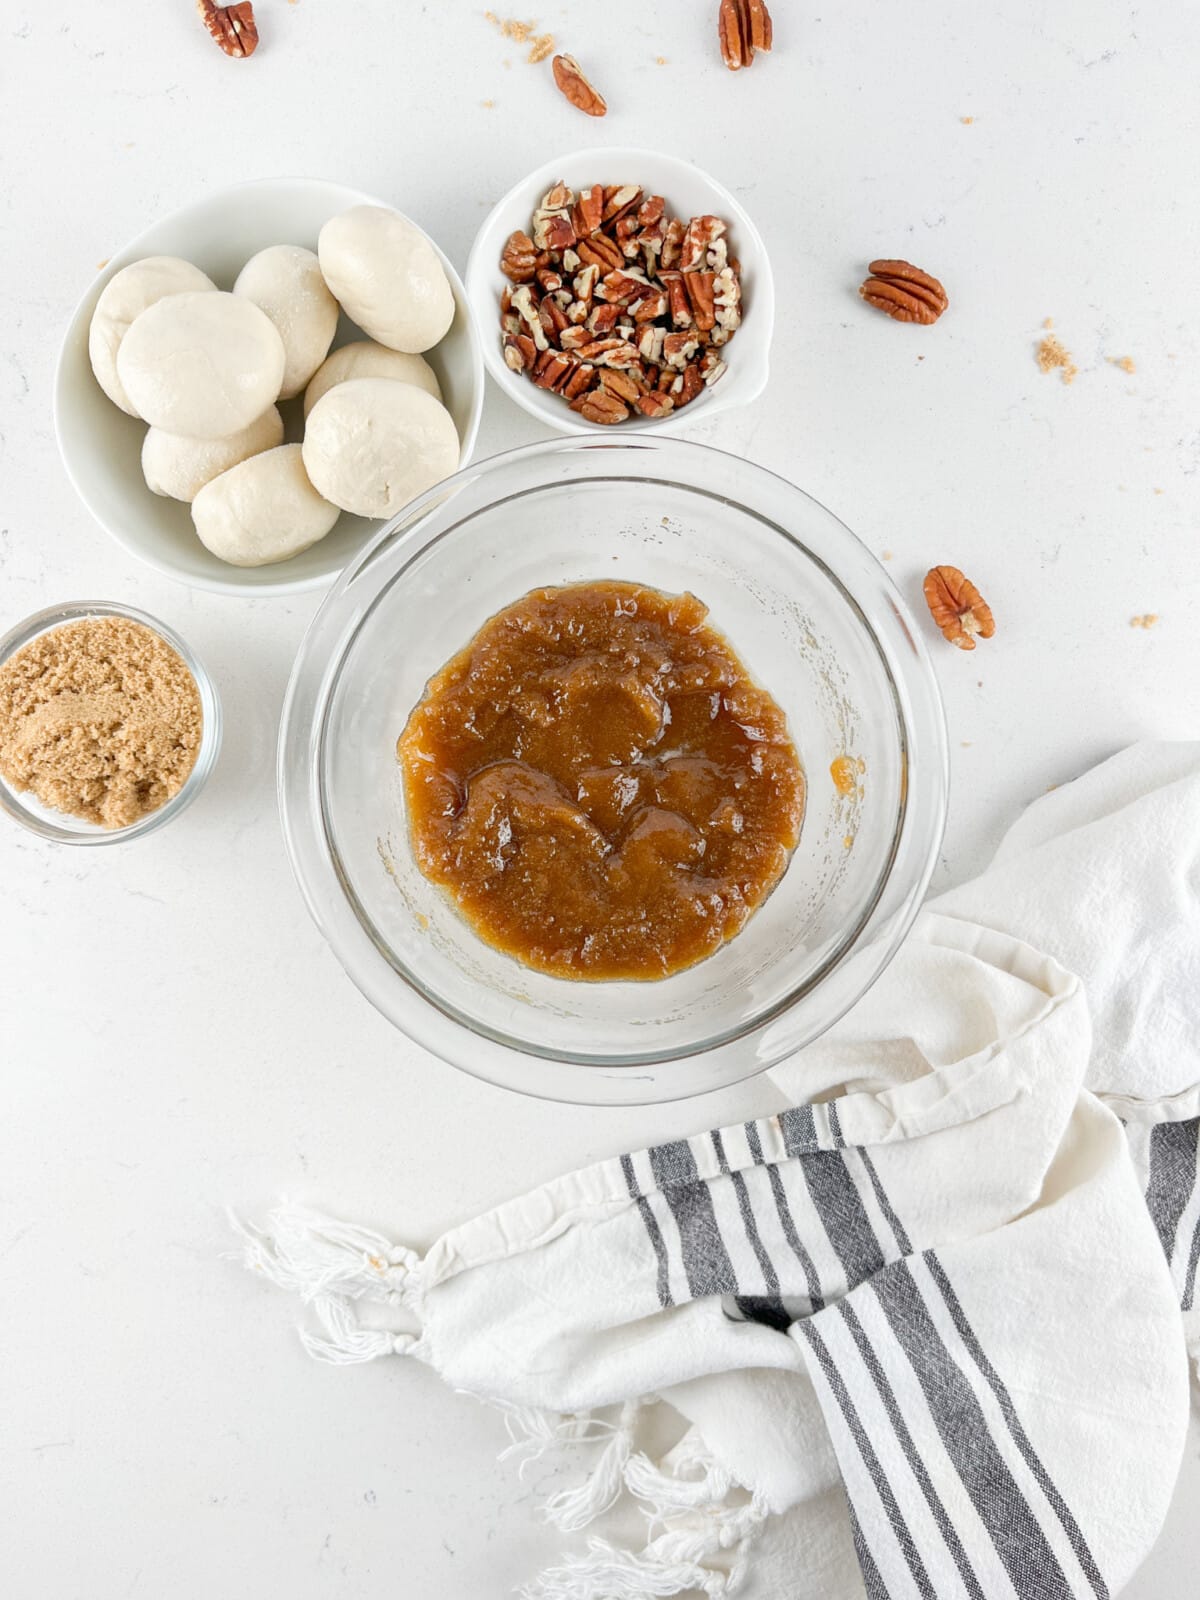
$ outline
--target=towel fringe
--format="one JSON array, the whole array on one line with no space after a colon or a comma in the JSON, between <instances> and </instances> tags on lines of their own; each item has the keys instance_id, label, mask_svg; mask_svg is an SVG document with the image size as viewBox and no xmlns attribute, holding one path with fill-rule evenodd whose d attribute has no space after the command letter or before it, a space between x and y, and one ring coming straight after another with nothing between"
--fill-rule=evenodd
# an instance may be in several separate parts
<instances>
[{"instance_id":1,"label":"towel fringe","mask_svg":"<svg viewBox=\"0 0 1200 1600\"><path fill-rule=\"evenodd\" d=\"M589 1540L585 1556L569 1556L520 1592L522 1600L648 1600L697 1590L712 1600L729 1600L745 1581L750 1553L768 1513L757 1495L731 1504L731 1497L742 1489L696 1435L688 1435L660 1464L631 1448L641 1402L627 1402L616 1425L581 1419L584 1429L611 1428L611 1435L589 1478L576 1489L557 1492L542 1508L549 1520L564 1531L576 1531L613 1506L626 1489L641 1503L650 1530L663 1529L636 1553L595 1537ZM580 1428L580 1418L554 1420L553 1414L531 1412L528 1433L517 1449L534 1440L537 1457L554 1444L592 1441L597 1434L563 1431ZM723 1555L733 1558L716 1567L708 1563Z\"/></svg>"},{"instance_id":2,"label":"towel fringe","mask_svg":"<svg viewBox=\"0 0 1200 1600\"><path fill-rule=\"evenodd\" d=\"M652 1541L638 1554L596 1538L589 1539L586 1556L568 1556L560 1566L545 1570L533 1583L520 1591L521 1600L646 1600L698 1591L710 1600L728 1600L742 1588L747 1574L749 1555L768 1513L753 1499L743 1506L726 1509L701 1530L669 1532ZM734 1558L727 1571L708 1565L710 1558L731 1550Z\"/></svg>"},{"instance_id":3,"label":"towel fringe","mask_svg":"<svg viewBox=\"0 0 1200 1600\"><path fill-rule=\"evenodd\" d=\"M351 1301L343 1296L324 1296L312 1302L314 1310L325 1331L324 1337L300 1328L299 1335L305 1350L316 1359L334 1365L355 1365L393 1354L405 1355L412 1353L419 1340L415 1334L362 1326Z\"/></svg>"},{"instance_id":4,"label":"towel fringe","mask_svg":"<svg viewBox=\"0 0 1200 1600\"><path fill-rule=\"evenodd\" d=\"M593 1413L561 1414L538 1408L518 1406L491 1400L491 1405L502 1412L511 1443L497 1456L500 1461L514 1460L518 1461L518 1477L523 1481L527 1468L542 1459L550 1451L576 1445L608 1441L615 1430L615 1425L594 1417Z\"/></svg>"},{"instance_id":5,"label":"towel fringe","mask_svg":"<svg viewBox=\"0 0 1200 1600\"><path fill-rule=\"evenodd\" d=\"M633 1434L641 1402L630 1401L623 1404L618 1422L611 1426L610 1437L594 1467L581 1485L554 1493L543 1503L542 1512L546 1519L563 1532L575 1532L585 1527L615 1504L625 1486L625 1473L632 1449Z\"/></svg>"},{"instance_id":6,"label":"towel fringe","mask_svg":"<svg viewBox=\"0 0 1200 1600\"><path fill-rule=\"evenodd\" d=\"M248 1268L263 1273L274 1285L298 1294L307 1304L334 1293L353 1300L363 1298L418 1308L422 1289L420 1256L407 1247L395 1244L373 1230L348 1224L300 1205L285 1202L269 1214L265 1228L258 1229L229 1212L230 1221L243 1240L243 1261Z\"/></svg>"}]
</instances>

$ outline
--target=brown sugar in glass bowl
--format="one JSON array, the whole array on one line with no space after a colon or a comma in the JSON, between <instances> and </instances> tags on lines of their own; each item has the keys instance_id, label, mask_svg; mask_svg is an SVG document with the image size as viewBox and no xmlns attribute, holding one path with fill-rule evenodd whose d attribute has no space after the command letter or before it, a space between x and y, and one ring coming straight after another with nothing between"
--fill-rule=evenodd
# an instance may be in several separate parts
<instances>
[{"instance_id":1,"label":"brown sugar in glass bowl","mask_svg":"<svg viewBox=\"0 0 1200 1600\"><path fill-rule=\"evenodd\" d=\"M158 827L190 803L215 763L220 741L220 705L203 666L179 637L153 618L129 608L101 603L52 607L26 620L0 642L0 807L39 835L59 842L93 844L126 840Z\"/></svg>"},{"instance_id":2,"label":"brown sugar in glass bowl","mask_svg":"<svg viewBox=\"0 0 1200 1600\"><path fill-rule=\"evenodd\" d=\"M707 606L690 594L670 595L631 582L595 582L534 590L493 616L432 680L398 742L413 849L419 870L448 892L480 937L538 971L566 979L660 979L699 962L737 934L782 876L801 833L805 780L780 707L748 674L728 642L706 622Z\"/></svg>"}]
</instances>

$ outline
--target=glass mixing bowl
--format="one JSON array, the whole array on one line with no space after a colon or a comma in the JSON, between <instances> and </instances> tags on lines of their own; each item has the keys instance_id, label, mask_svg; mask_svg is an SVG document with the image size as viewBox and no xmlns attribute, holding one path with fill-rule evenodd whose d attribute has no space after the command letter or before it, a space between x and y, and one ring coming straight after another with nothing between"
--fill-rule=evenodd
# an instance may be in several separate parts
<instances>
[{"instance_id":1,"label":"glass mixing bowl","mask_svg":"<svg viewBox=\"0 0 1200 1600\"><path fill-rule=\"evenodd\" d=\"M875 559L832 514L788 482L739 458L699 445L637 433L615 441L585 437L530 446L469 467L406 508L346 570L312 622L291 676L280 735L279 778L284 835L308 908L356 985L405 1034L453 1064L494 1083L540 1096L584 1103L650 1103L706 1092L762 1071L818 1036L867 989L899 945L921 902L942 836L947 792L946 731L934 676L911 616ZM781 882L739 935L702 963L660 981L587 983L537 974L485 944L413 862L394 745L429 678L498 610L536 586L615 578L699 596L754 676L783 706L809 782L803 835ZM848 755L858 776L852 794L841 794L829 768Z\"/></svg>"}]
</instances>

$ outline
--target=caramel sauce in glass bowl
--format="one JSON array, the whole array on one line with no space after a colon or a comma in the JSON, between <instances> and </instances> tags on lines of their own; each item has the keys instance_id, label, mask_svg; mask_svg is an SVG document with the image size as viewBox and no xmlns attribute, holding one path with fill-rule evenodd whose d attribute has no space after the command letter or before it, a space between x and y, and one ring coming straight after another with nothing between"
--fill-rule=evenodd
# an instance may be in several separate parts
<instances>
[{"instance_id":1,"label":"caramel sauce in glass bowl","mask_svg":"<svg viewBox=\"0 0 1200 1600\"><path fill-rule=\"evenodd\" d=\"M429 683L397 743L415 861L423 874L445 890L481 939L540 972L575 980L658 980L697 963L737 934L782 877L800 835L805 803L805 778L781 708L750 676L727 640L706 621L707 606L690 594L670 595L631 582L597 582L534 590L494 615Z\"/></svg>"}]
</instances>

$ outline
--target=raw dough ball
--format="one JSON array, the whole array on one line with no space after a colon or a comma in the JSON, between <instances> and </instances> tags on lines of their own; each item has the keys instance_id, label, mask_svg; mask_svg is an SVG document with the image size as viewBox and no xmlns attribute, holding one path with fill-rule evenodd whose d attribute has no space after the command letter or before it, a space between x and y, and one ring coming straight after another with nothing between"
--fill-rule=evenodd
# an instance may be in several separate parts
<instances>
[{"instance_id":1,"label":"raw dough ball","mask_svg":"<svg viewBox=\"0 0 1200 1600\"><path fill-rule=\"evenodd\" d=\"M457 470L460 448L454 423L446 409L423 389L389 379L357 378L336 385L314 406L307 421L302 456L311 481L326 498L343 509L371 518L390 517L416 496Z\"/></svg>"},{"instance_id":2,"label":"raw dough ball","mask_svg":"<svg viewBox=\"0 0 1200 1600\"><path fill-rule=\"evenodd\" d=\"M88 345L91 364L98 383L109 398L130 415L139 415L125 392L117 373L116 360L121 343L132 322L153 304L169 295L215 289L215 285L201 270L185 260L170 256L152 256L131 264L115 274L100 294L90 325Z\"/></svg>"},{"instance_id":3,"label":"raw dough ball","mask_svg":"<svg viewBox=\"0 0 1200 1600\"><path fill-rule=\"evenodd\" d=\"M267 315L245 297L219 292L183 293L159 301L137 317L122 341L117 359L118 376L137 412L153 426L194 438L220 438L246 428L277 399L285 368L285 351L280 335Z\"/></svg>"},{"instance_id":4,"label":"raw dough ball","mask_svg":"<svg viewBox=\"0 0 1200 1600\"><path fill-rule=\"evenodd\" d=\"M193 521L201 541L214 555L235 566L252 567L283 561L314 545L331 530L340 513L317 493L305 473L299 444L286 444L255 455L224 472L201 489L192 504Z\"/></svg>"},{"instance_id":5,"label":"raw dough ball","mask_svg":"<svg viewBox=\"0 0 1200 1600\"><path fill-rule=\"evenodd\" d=\"M449 281L433 246L414 225L394 211L381 207L362 205L350 209L326 222L317 240L320 264L325 280L349 317L376 341L396 350L414 353L428 350L446 333L454 317L455 304Z\"/></svg>"},{"instance_id":6,"label":"raw dough ball","mask_svg":"<svg viewBox=\"0 0 1200 1600\"><path fill-rule=\"evenodd\" d=\"M284 426L278 410L273 406L245 429L220 439L198 439L172 434L153 427L147 430L142 451L142 468L148 487L157 494L190 503L204 485L233 466L255 455L283 444Z\"/></svg>"},{"instance_id":7,"label":"raw dough ball","mask_svg":"<svg viewBox=\"0 0 1200 1600\"><path fill-rule=\"evenodd\" d=\"M267 314L283 339L286 361L280 399L290 399L302 390L326 357L336 329L339 308L322 275L317 257L312 251L296 245L276 245L261 251L244 264L232 291L249 299Z\"/></svg>"},{"instance_id":8,"label":"raw dough ball","mask_svg":"<svg viewBox=\"0 0 1200 1600\"><path fill-rule=\"evenodd\" d=\"M306 389L303 404L306 418L318 400L331 388L349 379L366 377L385 378L409 383L421 388L438 400L442 398L440 384L434 371L421 355L400 352L368 340L362 340L344 346L332 352L316 371Z\"/></svg>"}]
</instances>

